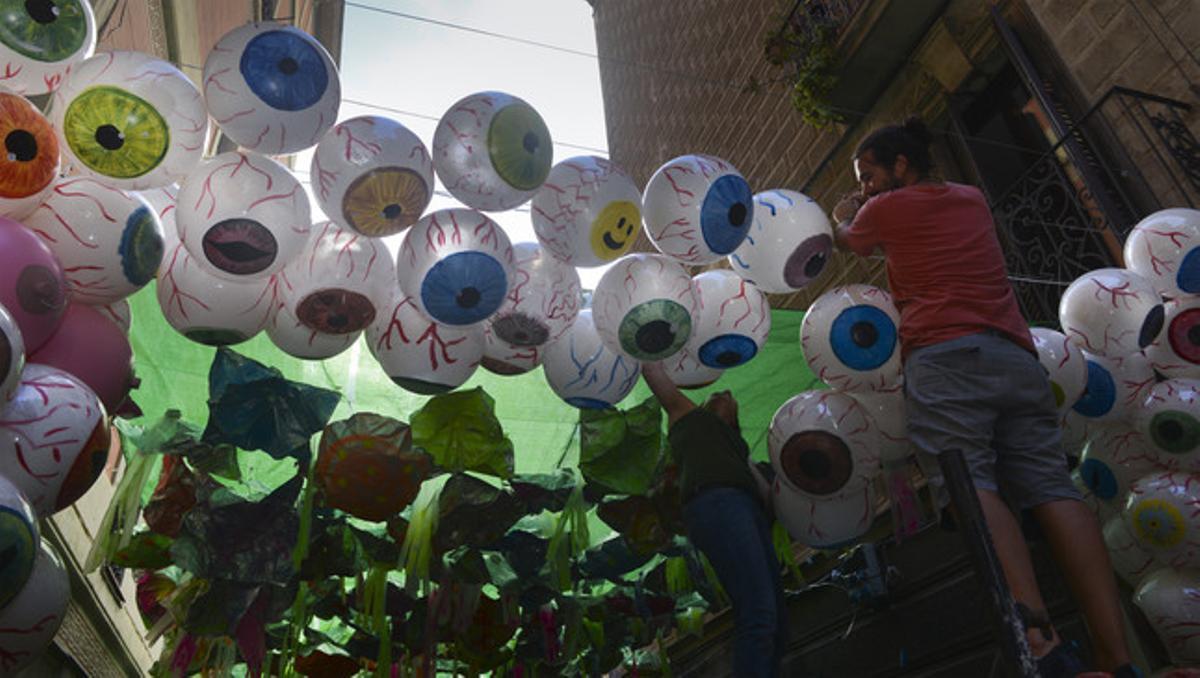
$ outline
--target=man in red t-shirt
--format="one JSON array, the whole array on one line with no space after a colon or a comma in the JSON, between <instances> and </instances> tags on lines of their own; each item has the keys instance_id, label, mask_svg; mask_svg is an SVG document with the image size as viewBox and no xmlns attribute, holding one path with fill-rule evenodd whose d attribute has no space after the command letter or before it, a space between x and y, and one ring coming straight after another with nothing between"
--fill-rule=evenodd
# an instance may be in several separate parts
<instances>
[{"instance_id":1,"label":"man in red t-shirt","mask_svg":"<svg viewBox=\"0 0 1200 678\"><path fill-rule=\"evenodd\" d=\"M1112 569L1096 519L1069 478L1052 393L1012 290L988 205L980 189L931 178L930 135L922 122L912 118L903 124L879 128L867 136L857 149L854 163L862 194L842 200L834 210L838 246L865 257L880 248L885 256L890 290L901 315L900 332L910 439L922 455L958 448L966 458L1005 577L1028 628L1027 638L1043 677L1078 674L1084 666L1052 628L1035 579L1029 553L1013 511L1030 510L1040 524L1084 612L1097 646L1095 664L1118 675L1136 675L1129 659Z\"/></svg>"}]
</instances>

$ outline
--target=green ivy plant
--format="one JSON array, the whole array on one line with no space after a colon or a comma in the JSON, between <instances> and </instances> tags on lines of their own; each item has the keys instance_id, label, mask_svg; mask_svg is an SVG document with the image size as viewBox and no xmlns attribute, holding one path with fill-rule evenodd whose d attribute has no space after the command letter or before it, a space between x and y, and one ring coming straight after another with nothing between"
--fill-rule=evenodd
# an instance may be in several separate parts
<instances>
[{"instance_id":1,"label":"green ivy plant","mask_svg":"<svg viewBox=\"0 0 1200 678\"><path fill-rule=\"evenodd\" d=\"M837 81L835 70L836 60L836 44L839 24L814 21L794 21L790 16L778 23L780 27L769 33L764 42L763 53L768 63L776 69L785 69L780 79L792 83L791 101L806 123L818 128L824 128L842 119L828 103L828 97ZM764 84L752 75L746 90L750 92L760 92Z\"/></svg>"}]
</instances>

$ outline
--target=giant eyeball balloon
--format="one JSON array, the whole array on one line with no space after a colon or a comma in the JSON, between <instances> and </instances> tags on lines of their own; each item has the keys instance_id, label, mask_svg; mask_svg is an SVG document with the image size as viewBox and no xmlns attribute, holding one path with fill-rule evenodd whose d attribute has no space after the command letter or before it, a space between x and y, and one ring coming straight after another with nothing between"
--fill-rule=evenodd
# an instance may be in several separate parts
<instances>
[{"instance_id":1,"label":"giant eyeball balloon","mask_svg":"<svg viewBox=\"0 0 1200 678\"><path fill-rule=\"evenodd\" d=\"M698 307L690 275L682 265L662 255L644 254L630 254L620 259L604 273L597 285L592 302L596 329L607 347L639 361L663 360L681 350L691 338Z\"/></svg>"},{"instance_id":2,"label":"giant eyeball balloon","mask_svg":"<svg viewBox=\"0 0 1200 678\"><path fill-rule=\"evenodd\" d=\"M1171 470L1182 470L1190 472L1200 472L1200 380L1190 379L1171 379L1151 386L1140 407L1133 409L1133 422L1139 432L1144 435L1158 462Z\"/></svg>"},{"instance_id":3,"label":"giant eyeball balloon","mask_svg":"<svg viewBox=\"0 0 1200 678\"><path fill-rule=\"evenodd\" d=\"M386 312L380 312L365 332L368 347L386 374L398 385L408 391L423 395L442 393L458 388L473 375L482 359L484 346L483 325L453 326L435 322L423 314L413 298L397 291Z\"/></svg>"},{"instance_id":4,"label":"giant eyeball balloon","mask_svg":"<svg viewBox=\"0 0 1200 678\"><path fill-rule=\"evenodd\" d=\"M1148 620L1166 649L1173 663L1182 666L1195 666L1200 663L1200 634L1195 633L1200 621L1200 571L1169 568L1161 568L1146 576L1136 590L1132 599Z\"/></svg>"},{"instance_id":5,"label":"giant eyeball balloon","mask_svg":"<svg viewBox=\"0 0 1200 678\"><path fill-rule=\"evenodd\" d=\"M56 90L75 66L92 55L97 39L94 15L88 0L55 0L51 2L7 2L0 26L0 83L19 94L30 96L45 94Z\"/></svg>"},{"instance_id":6,"label":"giant eyeball balloon","mask_svg":"<svg viewBox=\"0 0 1200 678\"><path fill-rule=\"evenodd\" d=\"M1165 311L1164 328L1157 340L1147 347L1144 352L1154 368L1160 374L1169 378L1200 378L1200 298L1189 295L1167 300L1164 304Z\"/></svg>"},{"instance_id":7,"label":"giant eyeball balloon","mask_svg":"<svg viewBox=\"0 0 1200 678\"><path fill-rule=\"evenodd\" d=\"M1060 419L1062 446L1065 454L1069 457L1079 458L1083 453L1087 445L1104 427L1105 421L1084 416L1071 407L1063 415Z\"/></svg>"},{"instance_id":8,"label":"giant eyeball balloon","mask_svg":"<svg viewBox=\"0 0 1200 678\"><path fill-rule=\"evenodd\" d=\"M278 301L277 279L236 282L214 275L195 261L181 243L172 243L168 236L168 249L158 275L156 292L159 305L165 319L176 331L195 342L215 346L236 344L249 339L265 328Z\"/></svg>"},{"instance_id":9,"label":"giant eyeball balloon","mask_svg":"<svg viewBox=\"0 0 1200 678\"><path fill-rule=\"evenodd\" d=\"M627 172L607 159L591 156L576 156L556 164L531 201L531 218L538 241L556 257L576 267L592 267L604 265L626 254L641 234L641 192Z\"/></svg>"},{"instance_id":10,"label":"giant eyeball balloon","mask_svg":"<svg viewBox=\"0 0 1200 678\"><path fill-rule=\"evenodd\" d=\"M663 361L668 376L675 385L683 389L691 389L702 388L716 382L723 375L723 370L707 366L701 362L693 351L694 347L690 341L683 349Z\"/></svg>"},{"instance_id":11,"label":"giant eyeball balloon","mask_svg":"<svg viewBox=\"0 0 1200 678\"><path fill-rule=\"evenodd\" d=\"M772 500L777 518L784 526L793 539L814 548L837 549L851 544L868 531L873 523L879 493L873 483L828 496L813 496L797 491L777 477L772 486Z\"/></svg>"},{"instance_id":12,"label":"giant eyeball balloon","mask_svg":"<svg viewBox=\"0 0 1200 678\"><path fill-rule=\"evenodd\" d=\"M1171 297L1200 293L1200 210L1181 208L1169 208L1152 213L1141 220L1132 230L1125 241L1124 258L1128 268L1150 281L1160 295Z\"/></svg>"},{"instance_id":13,"label":"giant eyeball balloon","mask_svg":"<svg viewBox=\"0 0 1200 678\"><path fill-rule=\"evenodd\" d=\"M163 229L164 233L177 234L177 227L175 219L176 202L179 188L178 183L137 192L151 207L157 216ZM177 239L177 235L171 236Z\"/></svg>"},{"instance_id":14,"label":"giant eyeball balloon","mask_svg":"<svg viewBox=\"0 0 1200 678\"><path fill-rule=\"evenodd\" d=\"M1161 565L1155 558L1133 535L1123 516L1118 514L1105 522L1102 529L1102 535L1115 572L1132 587L1136 587L1146 575Z\"/></svg>"},{"instance_id":15,"label":"giant eyeball balloon","mask_svg":"<svg viewBox=\"0 0 1200 678\"><path fill-rule=\"evenodd\" d=\"M316 39L295 27L272 23L251 23L234 29L223 36L212 49L204 62L203 77L204 100L209 113L225 135L242 147L262 154L277 155L293 153L313 146L337 120L341 97L337 68L327 51Z\"/></svg>"},{"instance_id":16,"label":"giant eyeball balloon","mask_svg":"<svg viewBox=\"0 0 1200 678\"><path fill-rule=\"evenodd\" d=\"M26 98L0 89L0 137L3 141L5 153L0 154L0 215L19 221L36 209L50 190L60 166L58 141L51 123Z\"/></svg>"},{"instance_id":17,"label":"giant eyeball balloon","mask_svg":"<svg viewBox=\"0 0 1200 678\"><path fill-rule=\"evenodd\" d=\"M75 377L59 369L28 362L23 373L20 385L12 400L0 414L0 473L21 490L39 517L48 516L72 504L88 490L99 476L106 462L110 444L110 428L103 408L95 393Z\"/></svg>"},{"instance_id":18,"label":"giant eyeball balloon","mask_svg":"<svg viewBox=\"0 0 1200 678\"><path fill-rule=\"evenodd\" d=\"M114 188L89 177L67 177L58 181L46 200L25 222L49 247L63 266L72 300L82 303L96 305L110 304L129 296L154 279L162 259L164 246L163 231L155 212L139 194Z\"/></svg>"},{"instance_id":19,"label":"giant eyeball balloon","mask_svg":"<svg viewBox=\"0 0 1200 678\"><path fill-rule=\"evenodd\" d=\"M769 429L768 450L771 461L780 477L795 490L817 498L842 494L872 483L879 474L878 431L866 410L848 395L832 390L805 391L786 401L775 413Z\"/></svg>"},{"instance_id":20,"label":"giant eyeball balloon","mask_svg":"<svg viewBox=\"0 0 1200 678\"><path fill-rule=\"evenodd\" d=\"M1131 485L1127 496L1123 515L1134 537L1161 562L1174 568L1195 568L1200 565L1200 513L1195 508L1200 505L1200 475L1182 472L1168 472L1150 475L1137 480Z\"/></svg>"},{"instance_id":21,"label":"giant eyeball balloon","mask_svg":"<svg viewBox=\"0 0 1200 678\"><path fill-rule=\"evenodd\" d=\"M193 169L200 160L207 135L208 119L199 93L189 78L169 63L138 52L114 51L96 55L79 64L55 93L51 113L65 163L119 188L137 190L166 185L180 179Z\"/></svg>"},{"instance_id":22,"label":"giant eyeball balloon","mask_svg":"<svg viewBox=\"0 0 1200 678\"><path fill-rule=\"evenodd\" d=\"M901 372L898 329L900 318L888 292L870 285L852 284L827 291L815 300L803 318L800 331L802 350L806 361L813 373L825 383L835 388L849 392L888 390L900 382Z\"/></svg>"},{"instance_id":23,"label":"giant eyeball balloon","mask_svg":"<svg viewBox=\"0 0 1200 678\"><path fill-rule=\"evenodd\" d=\"M212 273L235 281L269 277L298 255L310 237L310 205L307 195L299 181L281 164L258 154L243 152L228 152L216 156L200 164L181 184L177 198L176 219L179 236L191 256Z\"/></svg>"},{"instance_id":24,"label":"giant eyeball balloon","mask_svg":"<svg viewBox=\"0 0 1200 678\"><path fill-rule=\"evenodd\" d=\"M414 133L396 121L378 116L362 116L343 121L327 132L317 147L311 163L311 175L318 205L327 216L343 228L372 237L383 237L399 233L416 222L429 204L433 194L434 181L433 166L426 147Z\"/></svg>"},{"instance_id":25,"label":"giant eyeball balloon","mask_svg":"<svg viewBox=\"0 0 1200 678\"><path fill-rule=\"evenodd\" d=\"M283 271L287 284L281 287L284 302L305 326L325 334L344 334L358 332L370 324L377 315L376 303L385 304L389 300L396 285L396 274L391 255L382 241L343 229L332 222L323 222L313 227L314 235L302 251Z\"/></svg>"},{"instance_id":26,"label":"giant eyeball balloon","mask_svg":"<svg viewBox=\"0 0 1200 678\"><path fill-rule=\"evenodd\" d=\"M607 348L601 340L594 323L592 309L583 309L578 314L570 329L546 349L543 369L547 382L556 395L572 406L583 409L602 409L611 407L622 400L635 386L640 375L640 364L624 355Z\"/></svg>"},{"instance_id":27,"label":"giant eyeball balloon","mask_svg":"<svg viewBox=\"0 0 1200 678\"><path fill-rule=\"evenodd\" d=\"M732 368L746 363L756 355L766 341L771 325L770 309L767 298L756 286L729 270L715 269L697 275L693 279L699 310L693 335L689 342L700 362L707 366L719 369Z\"/></svg>"},{"instance_id":28,"label":"giant eyeball balloon","mask_svg":"<svg viewBox=\"0 0 1200 678\"><path fill-rule=\"evenodd\" d=\"M1127 269L1106 268L1091 271L1074 280L1061 297L1059 308L1060 322L1064 333L1081 348L1093 354L1117 358L1137 352L1147 347L1159 336L1164 324L1164 309L1161 298L1150 281Z\"/></svg>"},{"instance_id":29,"label":"giant eyeball balloon","mask_svg":"<svg viewBox=\"0 0 1200 678\"><path fill-rule=\"evenodd\" d=\"M855 401L864 408L879 434L878 441L878 449L881 462L886 465L908 459L914 451L908 436L904 393L902 388L898 388L893 391L858 393L852 395Z\"/></svg>"},{"instance_id":30,"label":"giant eyeball balloon","mask_svg":"<svg viewBox=\"0 0 1200 678\"><path fill-rule=\"evenodd\" d=\"M0 410L9 401L19 385L20 378L26 359L25 345L20 329L15 320L5 307L0 306Z\"/></svg>"},{"instance_id":31,"label":"giant eyeball balloon","mask_svg":"<svg viewBox=\"0 0 1200 678\"><path fill-rule=\"evenodd\" d=\"M501 92L488 91L470 95L456 102L439 120L433 139L433 161L437 174L450 193L465 205L482 211L501 211L513 208L529 200L542 185L550 171L553 153L550 134L541 116L523 99Z\"/></svg>"},{"instance_id":32,"label":"giant eyeball balloon","mask_svg":"<svg viewBox=\"0 0 1200 678\"><path fill-rule=\"evenodd\" d=\"M284 304L278 308L266 328L266 332L271 342L279 349L291 356L307 360L322 360L334 357L350 347L360 336L361 332L334 334L316 331L298 320L293 309L284 300Z\"/></svg>"},{"instance_id":33,"label":"giant eyeball balloon","mask_svg":"<svg viewBox=\"0 0 1200 678\"><path fill-rule=\"evenodd\" d=\"M70 597L69 579L60 559L44 541L39 546L37 558L28 581L12 601L0 610L0 669L7 675L15 675L38 659L50 644L61 626L66 615Z\"/></svg>"},{"instance_id":34,"label":"giant eyeball balloon","mask_svg":"<svg viewBox=\"0 0 1200 678\"><path fill-rule=\"evenodd\" d=\"M1109 358L1091 354L1084 349L1083 353L1087 366L1087 381L1083 394L1072 407L1073 411L1092 421L1112 421L1131 415L1143 401L1156 380L1153 368L1143 353L1134 353L1121 358Z\"/></svg>"},{"instance_id":35,"label":"giant eyeball balloon","mask_svg":"<svg viewBox=\"0 0 1200 678\"><path fill-rule=\"evenodd\" d=\"M115 413L121 409L135 383L132 348L125 332L97 308L72 302L68 308L59 329L49 341L29 356L29 361L63 370L79 379L97 395L108 412Z\"/></svg>"},{"instance_id":36,"label":"giant eyeball balloon","mask_svg":"<svg viewBox=\"0 0 1200 678\"><path fill-rule=\"evenodd\" d=\"M754 203L749 185L733 166L720 158L702 155L685 155L674 159L661 166L649 180L643 195L643 216L648 236L659 251L679 261L690 264L705 264L714 262L734 252L746 238L754 218Z\"/></svg>"},{"instance_id":37,"label":"giant eyeball balloon","mask_svg":"<svg viewBox=\"0 0 1200 678\"><path fill-rule=\"evenodd\" d=\"M508 237L498 224L482 213L467 209L455 208L437 211L426 216L406 232L396 262L400 287L418 306L418 310L439 323L450 325L471 325L488 319L502 306L514 280L515 266L513 249Z\"/></svg>"},{"instance_id":38,"label":"giant eyeball balloon","mask_svg":"<svg viewBox=\"0 0 1200 678\"><path fill-rule=\"evenodd\" d=\"M481 362L481 366L488 371L501 376L512 376L526 373L541 365L544 359L544 346L516 346L497 337L490 326L484 323L484 352Z\"/></svg>"},{"instance_id":39,"label":"giant eyeball balloon","mask_svg":"<svg viewBox=\"0 0 1200 678\"><path fill-rule=\"evenodd\" d=\"M1081 350L1064 335L1058 331L1047 328L1035 327L1030 330L1040 363L1046 371L1059 413L1063 413L1076 403L1083 394L1087 384L1087 363Z\"/></svg>"},{"instance_id":40,"label":"giant eyeball balloon","mask_svg":"<svg viewBox=\"0 0 1200 678\"><path fill-rule=\"evenodd\" d=\"M754 219L745 240L728 258L733 271L768 293L790 293L805 287L821 276L828 266L833 250L833 233L828 217L815 200L800 192L784 189L775 189L754 194Z\"/></svg>"},{"instance_id":41,"label":"giant eyeball balloon","mask_svg":"<svg viewBox=\"0 0 1200 678\"><path fill-rule=\"evenodd\" d=\"M1100 515L1105 519L1119 513L1123 508L1126 494L1133 482L1146 475L1166 470L1159 462L1150 440L1124 421L1118 421L1103 427L1100 431L1086 446L1077 470L1079 481L1090 495L1096 500Z\"/></svg>"},{"instance_id":42,"label":"giant eyeball balloon","mask_svg":"<svg viewBox=\"0 0 1200 678\"><path fill-rule=\"evenodd\" d=\"M41 347L57 330L67 304L67 284L61 264L42 240L20 223L0 217L0 305L9 311L19 328L28 353Z\"/></svg>"},{"instance_id":43,"label":"giant eyeball balloon","mask_svg":"<svg viewBox=\"0 0 1200 678\"><path fill-rule=\"evenodd\" d=\"M6 555L0 563L0 610L9 603L27 582L34 568L40 539L37 519L26 497L7 479L0 477L0 552Z\"/></svg>"},{"instance_id":44,"label":"giant eyeball balloon","mask_svg":"<svg viewBox=\"0 0 1200 678\"><path fill-rule=\"evenodd\" d=\"M488 321L491 332L499 339L514 346L542 346L562 335L572 324L581 304L581 283L576 270L543 250L538 243L525 242L513 245L515 275L503 305Z\"/></svg>"}]
</instances>

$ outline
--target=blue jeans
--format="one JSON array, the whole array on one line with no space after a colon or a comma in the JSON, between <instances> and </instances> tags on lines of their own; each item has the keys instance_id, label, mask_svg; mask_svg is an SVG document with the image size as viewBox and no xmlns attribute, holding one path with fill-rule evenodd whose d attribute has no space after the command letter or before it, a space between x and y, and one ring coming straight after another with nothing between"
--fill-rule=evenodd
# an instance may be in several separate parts
<instances>
[{"instance_id":1,"label":"blue jeans","mask_svg":"<svg viewBox=\"0 0 1200 678\"><path fill-rule=\"evenodd\" d=\"M782 591L779 570L768 523L760 500L743 490L732 488L713 488L700 492L685 505L683 514L690 540L708 559L731 601L735 617L734 674L737 678L780 675L780 662L788 640L786 603Z\"/></svg>"}]
</instances>

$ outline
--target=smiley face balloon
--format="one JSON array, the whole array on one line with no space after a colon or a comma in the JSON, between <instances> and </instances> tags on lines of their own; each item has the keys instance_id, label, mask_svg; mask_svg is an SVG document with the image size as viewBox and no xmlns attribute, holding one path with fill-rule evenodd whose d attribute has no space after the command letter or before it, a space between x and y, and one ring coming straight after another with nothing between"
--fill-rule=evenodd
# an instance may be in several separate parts
<instances>
[{"instance_id":1,"label":"smiley face balloon","mask_svg":"<svg viewBox=\"0 0 1200 678\"><path fill-rule=\"evenodd\" d=\"M501 211L513 208L529 200L546 179L551 167L553 151L550 134L540 115L523 99L501 92L488 91L470 95L456 102L441 118L434 133L432 149L435 169L448 191L466 206L483 211Z\"/></svg>"},{"instance_id":2,"label":"smiley face balloon","mask_svg":"<svg viewBox=\"0 0 1200 678\"><path fill-rule=\"evenodd\" d=\"M608 349L640 361L663 360L681 350L692 336L695 316L698 307L690 275L682 265L662 255L646 254L631 254L620 259L601 277L594 294L592 306L597 330Z\"/></svg>"},{"instance_id":3,"label":"smiley face balloon","mask_svg":"<svg viewBox=\"0 0 1200 678\"><path fill-rule=\"evenodd\" d=\"M576 156L556 164L531 201L531 218L538 241L554 256L576 267L592 267L604 265L626 254L641 233L641 192L628 173L607 159L591 156Z\"/></svg>"},{"instance_id":4,"label":"smiley face balloon","mask_svg":"<svg viewBox=\"0 0 1200 678\"><path fill-rule=\"evenodd\" d=\"M415 300L397 290L387 311L379 314L365 332L368 347L387 375L400 387L417 394L430 395L450 391L465 383L477 369L483 355L484 342L482 325L454 326L435 322L423 314Z\"/></svg>"},{"instance_id":5,"label":"smiley face balloon","mask_svg":"<svg viewBox=\"0 0 1200 678\"><path fill-rule=\"evenodd\" d=\"M562 337L547 348L543 368L547 382L556 395L569 404L579 409L606 409L621 401L635 386L640 375L640 364L621 353L609 350L601 340L594 323L592 309L582 309L571 327Z\"/></svg>"},{"instance_id":6,"label":"smiley face balloon","mask_svg":"<svg viewBox=\"0 0 1200 678\"><path fill-rule=\"evenodd\" d=\"M899 383L901 376L898 329L900 317L887 291L868 285L854 284L833 289L823 294L811 306L801 323L801 344L805 359L813 373L828 385L849 392L889 390Z\"/></svg>"},{"instance_id":7,"label":"smiley face balloon","mask_svg":"<svg viewBox=\"0 0 1200 678\"><path fill-rule=\"evenodd\" d=\"M0 137L4 142L4 153L0 155L0 215L20 221L37 208L51 188L60 166L58 141L51 123L24 97L0 89Z\"/></svg>"},{"instance_id":8,"label":"smiley face balloon","mask_svg":"<svg viewBox=\"0 0 1200 678\"><path fill-rule=\"evenodd\" d=\"M162 259L164 244L162 228L154 211L140 195L109 186L89 177L67 177L59 180L46 200L25 222L26 226L39 235L63 265L71 298L77 302L95 305L108 305L129 296L154 279Z\"/></svg>"},{"instance_id":9,"label":"smiley face balloon","mask_svg":"<svg viewBox=\"0 0 1200 678\"><path fill-rule=\"evenodd\" d=\"M178 235L191 256L214 275L234 280L264 279L279 271L303 249L311 234L310 202L300 182L281 164L264 156L247 152L227 152L202 162L181 184L175 210Z\"/></svg>"},{"instance_id":10,"label":"smiley face balloon","mask_svg":"<svg viewBox=\"0 0 1200 678\"><path fill-rule=\"evenodd\" d=\"M643 197L643 216L648 236L660 252L686 264L708 264L732 253L744 242L754 217L754 204L748 183L732 165L719 158L703 155L686 155L671 160L658 169L647 184Z\"/></svg>"},{"instance_id":11,"label":"smiley face balloon","mask_svg":"<svg viewBox=\"0 0 1200 678\"><path fill-rule=\"evenodd\" d=\"M471 210L454 208L430 213L406 232L396 262L400 287L417 304L420 311L438 323L459 326L475 324L487 320L502 306L514 281L515 267L513 247L503 229L485 214Z\"/></svg>"},{"instance_id":12,"label":"smiley face balloon","mask_svg":"<svg viewBox=\"0 0 1200 678\"><path fill-rule=\"evenodd\" d=\"M25 344L26 351L31 352L44 345L58 328L67 303L67 284L61 264L42 240L20 223L0 217L0 305L7 309L19 327Z\"/></svg>"},{"instance_id":13,"label":"smiley face balloon","mask_svg":"<svg viewBox=\"0 0 1200 678\"><path fill-rule=\"evenodd\" d=\"M322 211L341 227L371 237L383 237L399 233L416 222L429 204L433 194L434 181L433 166L426 147L415 134L396 121L377 116L362 116L343 121L326 133L313 155L311 170L315 196Z\"/></svg>"},{"instance_id":14,"label":"smiley face balloon","mask_svg":"<svg viewBox=\"0 0 1200 678\"><path fill-rule=\"evenodd\" d=\"M335 63L322 45L310 35L292 26L273 23L250 23L234 29L223 36L208 54L203 69L203 95L208 111L223 133L243 148L262 154L277 155L293 153L313 146L337 120L340 103L340 82Z\"/></svg>"},{"instance_id":15,"label":"smiley face balloon","mask_svg":"<svg viewBox=\"0 0 1200 678\"><path fill-rule=\"evenodd\" d=\"M75 65L92 55L97 39L94 15L88 0L57 0L53 2L9 2L0 21L0 70L4 75L2 84L18 94L30 96L45 94L58 88Z\"/></svg>"},{"instance_id":16,"label":"smiley face balloon","mask_svg":"<svg viewBox=\"0 0 1200 678\"><path fill-rule=\"evenodd\" d=\"M38 553L29 580L12 601L0 610L0 657L7 658L0 667L6 675L14 675L37 660L50 644L61 626L66 615L70 597L70 586L68 576L60 559L44 541L38 545Z\"/></svg>"},{"instance_id":17,"label":"smiley face balloon","mask_svg":"<svg viewBox=\"0 0 1200 678\"><path fill-rule=\"evenodd\" d=\"M384 304L389 300L396 283L396 274L391 254L382 242L342 228L332 222L323 222L314 227L315 234L301 252L284 270L285 284L281 286L284 304L293 310L301 323L313 330L327 334L347 334L361 331L374 320L377 313L377 303Z\"/></svg>"},{"instance_id":18,"label":"smiley face balloon","mask_svg":"<svg viewBox=\"0 0 1200 678\"><path fill-rule=\"evenodd\" d=\"M4 561L0 563L0 610L13 599L27 582L33 570L40 540L37 518L25 496L7 479L0 477L0 551L6 554Z\"/></svg>"},{"instance_id":19,"label":"smiley face balloon","mask_svg":"<svg viewBox=\"0 0 1200 678\"><path fill-rule=\"evenodd\" d=\"M833 250L833 234L829 220L824 211L813 199L799 192L785 189L777 189L757 193L754 197L754 219L745 240L728 258L733 271L768 293L789 293L802 289L817 279L826 270Z\"/></svg>"},{"instance_id":20,"label":"smiley face balloon","mask_svg":"<svg viewBox=\"0 0 1200 678\"><path fill-rule=\"evenodd\" d=\"M208 130L208 119L199 93L189 78L169 63L138 52L114 51L96 55L79 64L54 95L51 113L65 163L118 188L137 190L166 185L179 180L196 166L201 157Z\"/></svg>"},{"instance_id":21,"label":"smiley face balloon","mask_svg":"<svg viewBox=\"0 0 1200 678\"><path fill-rule=\"evenodd\" d=\"M756 286L729 270L715 269L699 274L692 279L700 310L696 317L696 329L689 343L701 363L712 368L727 369L747 363L756 355L766 341L771 325L770 309L767 298Z\"/></svg>"}]
</instances>

